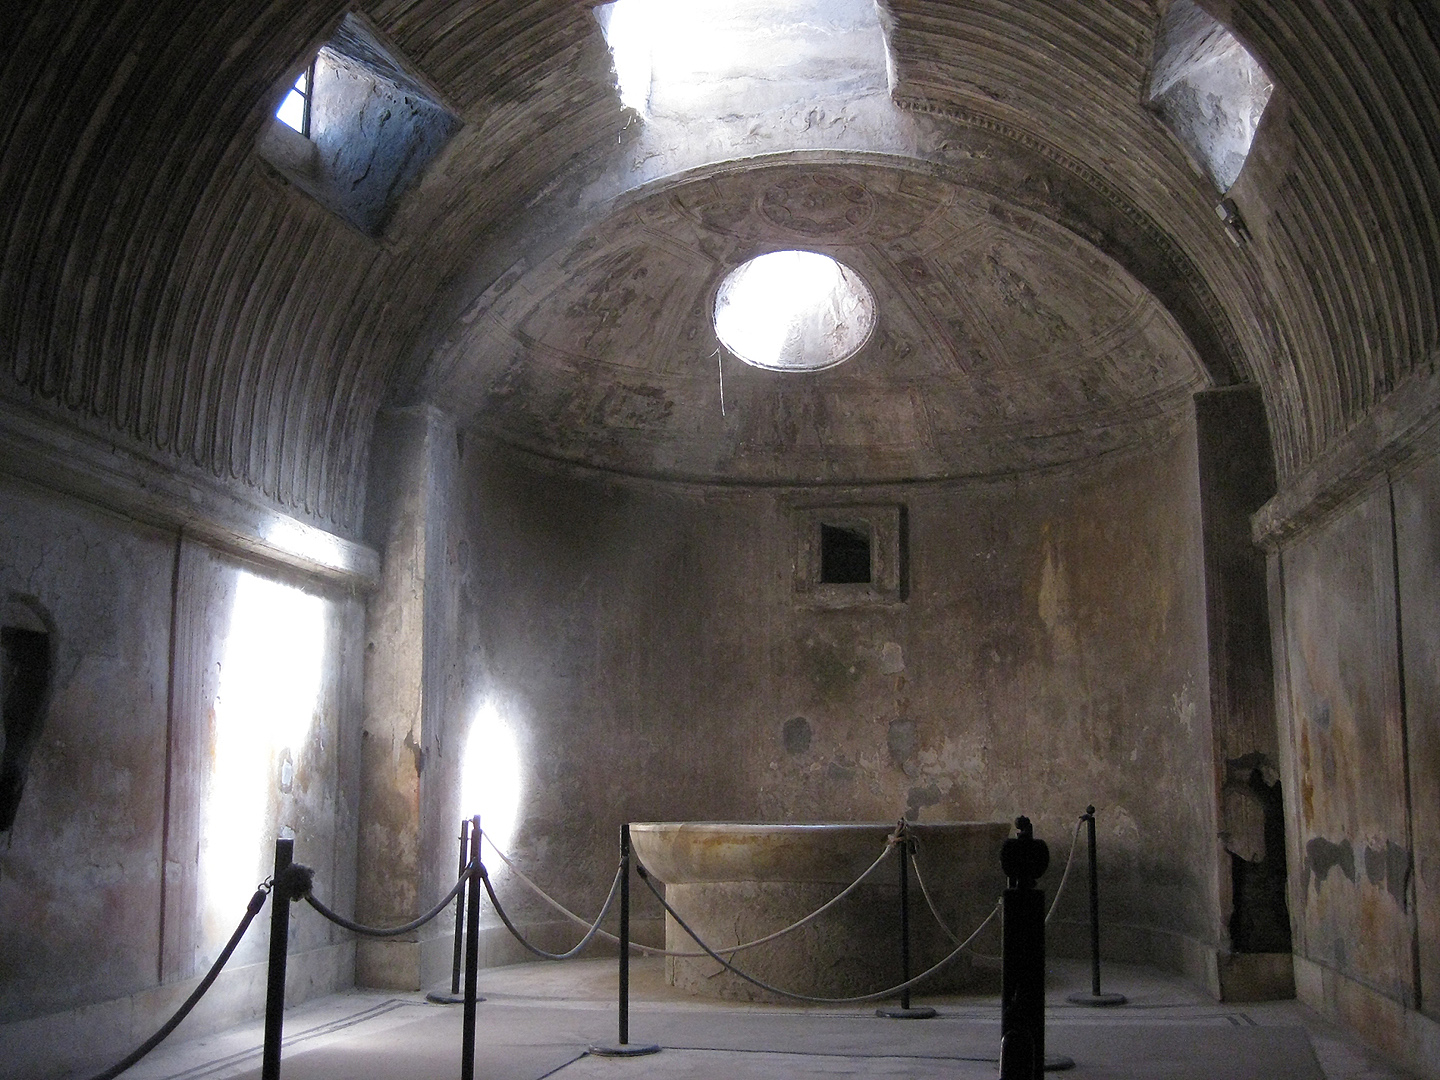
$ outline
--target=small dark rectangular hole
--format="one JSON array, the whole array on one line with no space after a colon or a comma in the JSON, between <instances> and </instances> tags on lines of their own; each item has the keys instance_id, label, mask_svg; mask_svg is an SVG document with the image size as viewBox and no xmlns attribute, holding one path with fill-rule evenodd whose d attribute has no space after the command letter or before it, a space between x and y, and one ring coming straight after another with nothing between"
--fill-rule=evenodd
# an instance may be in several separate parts
<instances>
[{"instance_id":1,"label":"small dark rectangular hole","mask_svg":"<svg viewBox=\"0 0 1440 1080\"><path fill-rule=\"evenodd\" d=\"M866 584L872 582L871 553L871 538L869 528L862 526L846 526L821 524L821 584Z\"/></svg>"}]
</instances>

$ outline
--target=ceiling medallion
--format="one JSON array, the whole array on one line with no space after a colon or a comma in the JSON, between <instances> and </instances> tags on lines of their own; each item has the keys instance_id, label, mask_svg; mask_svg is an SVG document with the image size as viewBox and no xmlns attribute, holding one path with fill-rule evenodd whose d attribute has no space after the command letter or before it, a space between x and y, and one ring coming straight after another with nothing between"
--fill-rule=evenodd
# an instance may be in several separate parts
<instances>
[{"instance_id":1,"label":"ceiling medallion","mask_svg":"<svg viewBox=\"0 0 1440 1080\"><path fill-rule=\"evenodd\" d=\"M863 185L848 177L826 173L806 173L784 179L768 188L760 198L759 212L769 223L808 238L821 239L852 235L866 227L874 213L874 198Z\"/></svg>"},{"instance_id":2,"label":"ceiling medallion","mask_svg":"<svg viewBox=\"0 0 1440 1080\"><path fill-rule=\"evenodd\" d=\"M754 367L775 371L808 372L829 369L853 357L868 342L876 323L875 295L856 272L823 253L788 249L759 256L735 268L723 279L715 299L714 326L721 343L742 361Z\"/></svg>"}]
</instances>

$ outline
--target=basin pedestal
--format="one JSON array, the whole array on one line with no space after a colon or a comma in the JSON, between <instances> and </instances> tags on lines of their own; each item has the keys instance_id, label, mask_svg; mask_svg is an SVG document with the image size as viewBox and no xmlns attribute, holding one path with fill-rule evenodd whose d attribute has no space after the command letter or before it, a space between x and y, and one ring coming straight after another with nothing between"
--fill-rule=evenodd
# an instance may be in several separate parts
<instances>
[{"instance_id":1,"label":"basin pedestal","mask_svg":"<svg viewBox=\"0 0 1440 1080\"><path fill-rule=\"evenodd\" d=\"M706 942L747 974L788 991L819 997L849 997L883 989L901 982L899 888L894 853L850 896L810 924L774 942L728 957L724 948L761 937L793 923L834 898L878 858L895 826L886 823L756 824L699 822L649 822L630 825L636 858L664 885L667 900ZM1004 822L911 824L925 884L948 927L963 939L987 916L1006 887L998 853L1011 828ZM704 958L667 958L668 982L698 994L748 1001L783 1001ZM993 992L999 989L999 962L977 960L967 951L912 993ZM955 946L938 926L913 878L910 900L912 973L919 974L950 953ZM975 953L999 958L998 917L974 943ZM698 951L694 943L667 914L666 941L669 949Z\"/></svg>"}]
</instances>

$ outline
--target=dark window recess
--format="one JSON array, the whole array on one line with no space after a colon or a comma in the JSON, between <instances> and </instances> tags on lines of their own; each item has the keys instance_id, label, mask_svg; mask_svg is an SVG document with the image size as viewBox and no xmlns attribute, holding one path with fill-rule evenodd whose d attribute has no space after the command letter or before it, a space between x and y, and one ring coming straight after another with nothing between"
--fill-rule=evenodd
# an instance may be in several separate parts
<instances>
[{"instance_id":1,"label":"dark window recess","mask_svg":"<svg viewBox=\"0 0 1440 1080\"><path fill-rule=\"evenodd\" d=\"M820 580L822 584L869 584L872 580L871 536L868 528L821 524L821 571Z\"/></svg>"},{"instance_id":2,"label":"dark window recess","mask_svg":"<svg viewBox=\"0 0 1440 1080\"><path fill-rule=\"evenodd\" d=\"M0 628L0 700L3 704L3 749L0 753L0 832L9 831L13 826L25 782L29 759L39 736L50 679L50 639L47 633L14 627Z\"/></svg>"}]
</instances>

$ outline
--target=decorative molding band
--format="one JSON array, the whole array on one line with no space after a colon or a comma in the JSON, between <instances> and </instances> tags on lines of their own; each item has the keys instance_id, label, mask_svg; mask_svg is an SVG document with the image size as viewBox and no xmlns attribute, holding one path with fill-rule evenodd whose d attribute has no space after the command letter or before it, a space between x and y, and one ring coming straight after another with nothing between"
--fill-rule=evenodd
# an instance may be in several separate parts
<instances>
[{"instance_id":1,"label":"decorative molding band","mask_svg":"<svg viewBox=\"0 0 1440 1080\"><path fill-rule=\"evenodd\" d=\"M0 402L0 473L83 500L139 521L165 528L180 528L215 547L366 592L378 584L380 561L377 551L264 505L199 472L165 466L85 432L74 429L9 402Z\"/></svg>"},{"instance_id":2,"label":"decorative molding band","mask_svg":"<svg viewBox=\"0 0 1440 1080\"><path fill-rule=\"evenodd\" d=\"M1378 475L1440 450L1440 372L1434 359L1427 368L1402 381L1311 463L1291 477L1285 488L1256 512L1251 519L1252 540L1273 550L1328 518L1331 513L1357 497Z\"/></svg>"},{"instance_id":3,"label":"decorative molding band","mask_svg":"<svg viewBox=\"0 0 1440 1080\"><path fill-rule=\"evenodd\" d=\"M1031 131L989 114L973 110L958 103L911 94L897 94L893 96L897 107L909 112L938 117L960 126L982 131L1021 146L1070 174L1139 230L1161 256L1166 264L1191 291L1225 352L1231 381L1237 380L1244 369L1244 352L1226 311L1201 270L1165 229L1131 199L1094 168Z\"/></svg>"}]
</instances>

